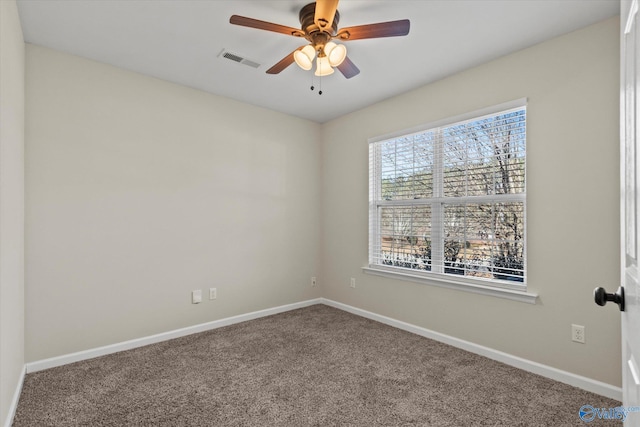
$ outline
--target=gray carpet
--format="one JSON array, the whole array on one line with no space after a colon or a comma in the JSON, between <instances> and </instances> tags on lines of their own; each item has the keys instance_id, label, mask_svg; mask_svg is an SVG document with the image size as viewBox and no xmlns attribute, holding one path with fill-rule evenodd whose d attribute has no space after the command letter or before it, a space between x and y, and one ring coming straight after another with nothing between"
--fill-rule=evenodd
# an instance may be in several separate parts
<instances>
[{"instance_id":1,"label":"gray carpet","mask_svg":"<svg viewBox=\"0 0 640 427\"><path fill-rule=\"evenodd\" d=\"M222 328L136 349L26 375L13 426L334 426L584 426L578 415L579 408L587 403L599 409L620 406L619 402L510 367L483 357L323 305L310 307ZM596 418L590 425L621 425L614 421L602 421Z\"/></svg>"}]
</instances>

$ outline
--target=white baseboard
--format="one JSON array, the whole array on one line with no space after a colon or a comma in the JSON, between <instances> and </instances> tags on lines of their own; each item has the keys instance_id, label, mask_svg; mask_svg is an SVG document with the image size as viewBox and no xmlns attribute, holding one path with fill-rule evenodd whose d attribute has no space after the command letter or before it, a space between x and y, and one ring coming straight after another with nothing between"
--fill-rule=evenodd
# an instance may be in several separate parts
<instances>
[{"instance_id":1,"label":"white baseboard","mask_svg":"<svg viewBox=\"0 0 640 427\"><path fill-rule=\"evenodd\" d=\"M622 388L578 375L470 342L361 309L324 298L319 298L262 310L218 320L141 338L83 351L25 364L26 373L30 373L139 347L243 322L317 304L323 304L373 320L483 356L506 364L527 371L598 394L621 401L622 397ZM16 393L12 407L14 413L24 377L23 373L20 386Z\"/></svg>"},{"instance_id":2,"label":"white baseboard","mask_svg":"<svg viewBox=\"0 0 640 427\"><path fill-rule=\"evenodd\" d=\"M144 346L164 341L247 321L276 314L310 306L321 303L321 299L319 298L276 307L257 311L209 322L149 336L105 346L28 363L26 365L26 372L30 373L97 357Z\"/></svg>"},{"instance_id":3,"label":"white baseboard","mask_svg":"<svg viewBox=\"0 0 640 427\"><path fill-rule=\"evenodd\" d=\"M6 419L3 425L6 427L11 427L14 419L18 404L19 399L22 389L26 372L26 366L23 366L16 388L14 392Z\"/></svg>"},{"instance_id":4,"label":"white baseboard","mask_svg":"<svg viewBox=\"0 0 640 427\"><path fill-rule=\"evenodd\" d=\"M428 338L489 358L526 371L533 373L610 398L622 401L622 389L618 387L542 364L467 341L394 319L321 297L321 303L363 317L373 320Z\"/></svg>"}]
</instances>

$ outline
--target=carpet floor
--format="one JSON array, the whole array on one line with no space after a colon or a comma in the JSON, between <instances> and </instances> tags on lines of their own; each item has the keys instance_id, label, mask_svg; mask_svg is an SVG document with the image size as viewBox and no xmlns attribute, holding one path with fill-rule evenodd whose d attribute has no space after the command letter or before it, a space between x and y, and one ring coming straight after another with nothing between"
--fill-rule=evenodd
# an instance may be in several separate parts
<instances>
[{"instance_id":1,"label":"carpet floor","mask_svg":"<svg viewBox=\"0 0 640 427\"><path fill-rule=\"evenodd\" d=\"M483 357L324 305L309 307L139 348L26 375L13 426L392 426L585 426L578 413L583 404L603 409L621 406L619 402L490 360ZM618 422L597 418L587 425L622 425Z\"/></svg>"}]
</instances>

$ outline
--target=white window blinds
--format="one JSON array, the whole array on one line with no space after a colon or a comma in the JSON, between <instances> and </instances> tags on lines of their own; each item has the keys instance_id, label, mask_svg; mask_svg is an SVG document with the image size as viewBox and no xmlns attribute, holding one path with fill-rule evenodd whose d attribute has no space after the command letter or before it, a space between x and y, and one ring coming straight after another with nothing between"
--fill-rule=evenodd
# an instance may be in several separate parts
<instances>
[{"instance_id":1,"label":"white window blinds","mask_svg":"<svg viewBox=\"0 0 640 427\"><path fill-rule=\"evenodd\" d=\"M370 230L369 267L409 270L427 275L446 275L473 280L489 281L500 286L523 288L525 281L525 173L526 147L526 106L520 106L489 114L370 143Z\"/></svg>"}]
</instances>

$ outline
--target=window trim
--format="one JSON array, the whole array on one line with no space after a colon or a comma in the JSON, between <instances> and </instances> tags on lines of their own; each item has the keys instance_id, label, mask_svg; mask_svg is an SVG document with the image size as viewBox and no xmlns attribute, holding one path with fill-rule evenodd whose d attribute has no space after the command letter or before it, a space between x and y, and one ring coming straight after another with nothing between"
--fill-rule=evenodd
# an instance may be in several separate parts
<instances>
[{"instance_id":1,"label":"window trim","mask_svg":"<svg viewBox=\"0 0 640 427\"><path fill-rule=\"evenodd\" d=\"M363 272L375 275L461 290L535 304L538 294L528 290L526 279L527 264L526 237L526 232L524 238L525 252L524 283L515 285L503 280L470 278L435 272L414 271L409 269L372 264L363 267ZM522 98L507 102L425 124L413 128L402 130L368 139L368 145L406 136L461 122L481 119L485 116L493 115L508 110L521 108L527 106L527 98ZM522 201L524 205L525 223L526 228L526 189L524 194L513 194L500 196L499 200L515 200ZM370 227L369 234L368 260L371 255L371 249L374 237ZM480 201L497 199L495 195L475 196ZM398 200L397 204L405 205L407 203ZM424 203L434 203L433 198ZM371 199L369 205L369 217L371 210ZM526 184L526 166L525 168L525 186ZM394 201L386 204L396 204ZM369 188L373 184L369 181Z\"/></svg>"},{"instance_id":2,"label":"window trim","mask_svg":"<svg viewBox=\"0 0 640 427\"><path fill-rule=\"evenodd\" d=\"M377 265L370 265L361 268L364 273L393 279L409 281L439 287L458 290L478 294L502 298L532 304L536 304L538 294L530 290L518 290L505 287L500 287L501 283L492 282L491 286L485 285L468 279L443 274L431 273L427 276L406 268L406 272L402 271L392 270L388 267Z\"/></svg>"}]
</instances>

